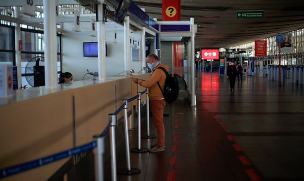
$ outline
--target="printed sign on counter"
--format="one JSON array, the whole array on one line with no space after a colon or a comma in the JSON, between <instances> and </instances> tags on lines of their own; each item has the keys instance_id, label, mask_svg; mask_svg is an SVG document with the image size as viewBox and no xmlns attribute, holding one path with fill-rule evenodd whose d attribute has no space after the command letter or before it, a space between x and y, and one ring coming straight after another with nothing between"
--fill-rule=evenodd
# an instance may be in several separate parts
<instances>
[{"instance_id":1,"label":"printed sign on counter","mask_svg":"<svg viewBox=\"0 0 304 181\"><path fill-rule=\"evenodd\" d=\"M0 97L5 97L14 95L13 94L13 67L12 63L8 62L0 62Z\"/></svg>"}]
</instances>

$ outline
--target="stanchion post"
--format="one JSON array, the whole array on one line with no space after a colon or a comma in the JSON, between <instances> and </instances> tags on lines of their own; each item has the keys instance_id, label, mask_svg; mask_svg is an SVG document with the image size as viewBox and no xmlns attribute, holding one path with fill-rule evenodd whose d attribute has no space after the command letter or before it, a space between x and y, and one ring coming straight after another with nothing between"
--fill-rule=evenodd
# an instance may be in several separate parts
<instances>
[{"instance_id":1,"label":"stanchion post","mask_svg":"<svg viewBox=\"0 0 304 181\"><path fill-rule=\"evenodd\" d=\"M148 90L147 88L146 97L146 105L147 119L146 117L147 121L147 136L142 136L142 138L147 139L153 139L157 137L154 135L150 135L150 130L149 126L150 128L149 117L149 111L150 113L149 106L149 101Z\"/></svg>"},{"instance_id":2,"label":"stanchion post","mask_svg":"<svg viewBox=\"0 0 304 181\"><path fill-rule=\"evenodd\" d=\"M128 100L125 100L124 111L124 118L125 136L126 154L127 168L118 169L117 172L119 174L129 175L138 174L141 172L139 169L135 168L131 168L130 159L130 155L129 150L130 150L129 146L129 142L128 127L128 117L127 113L128 109Z\"/></svg>"},{"instance_id":3,"label":"stanchion post","mask_svg":"<svg viewBox=\"0 0 304 181\"><path fill-rule=\"evenodd\" d=\"M141 93L138 93L138 148L135 148L131 149L131 152L140 153L148 152L148 149L146 148L141 148Z\"/></svg>"},{"instance_id":4,"label":"stanchion post","mask_svg":"<svg viewBox=\"0 0 304 181\"><path fill-rule=\"evenodd\" d=\"M147 135L149 136L150 135L149 122L149 101L148 90L147 88L146 97L146 114L147 118L146 116L147 122Z\"/></svg>"},{"instance_id":5,"label":"stanchion post","mask_svg":"<svg viewBox=\"0 0 304 181\"><path fill-rule=\"evenodd\" d=\"M97 146L95 150L95 161L96 159L95 168L95 180L98 181L102 181L104 180L104 176L103 159L103 155L105 150L104 147L104 137L100 137L94 136L94 137L96 140Z\"/></svg>"},{"instance_id":6,"label":"stanchion post","mask_svg":"<svg viewBox=\"0 0 304 181\"><path fill-rule=\"evenodd\" d=\"M127 113L128 109L128 102L129 101L125 100L124 113L124 118L125 134L125 139L126 151L127 167L128 170L131 170L130 161L130 155L129 150L130 150L129 146L129 142L128 127L128 117Z\"/></svg>"},{"instance_id":7,"label":"stanchion post","mask_svg":"<svg viewBox=\"0 0 304 181\"><path fill-rule=\"evenodd\" d=\"M110 127L109 133L110 131L110 141L111 157L111 175L112 181L117 181L117 176L116 155L116 148L115 135L116 119L116 115L114 114L110 114L110 118L111 122Z\"/></svg>"},{"instance_id":8,"label":"stanchion post","mask_svg":"<svg viewBox=\"0 0 304 181\"><path fill-rule=\"evenodd\" d=\"M138 148L140 151L141 147L141 93L138 93Z\"/></svg>"}]
</instances>

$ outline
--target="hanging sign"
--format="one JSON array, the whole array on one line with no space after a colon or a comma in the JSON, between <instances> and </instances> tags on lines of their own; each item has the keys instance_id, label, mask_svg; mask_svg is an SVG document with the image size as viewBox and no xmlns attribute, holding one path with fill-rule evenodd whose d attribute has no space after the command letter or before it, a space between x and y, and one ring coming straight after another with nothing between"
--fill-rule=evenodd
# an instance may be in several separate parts
<instances>
[{"instance_id":1,"label":"hanging sign","mask_svg":"<svg viewBox=\"0 0 304 181\"><path fill-rule=\"evenodd\" d=\"M180 21L181 19L181 0L162 0L162 21Z\"/></svg>"},{"instance_id":2,"label":"hanging sign","mask_svg":"<svg viewBox=\"0 0 304 181\"><path fill-rule=\"evenodd\" d=\"M80 12L79 11L75 11L74 14L74 27L73 31L80 32Z\"/></svg>"},{"instance_id":3,"label":"hanging sign","mask_svg":"<svg viewBox=\"0 0 304 181\"><path fill-rule=\"evenodd\" d=\"M35 0L22 0L22 7L20 11L20 13L28 16L35 16L35 6L33 1Z\"/></svg>"},{"instance_id":4,"label":"hanging sign","mask_svg":"<svg viewBox=\"0 0 304 181\"><path fill-rule=\"evenodd\" d=\"M96 19L92 18L90 19L91 27L91 31L90 36L95 37L96 37L96 33L95 20Z\"/></svg>"}]
</instances>

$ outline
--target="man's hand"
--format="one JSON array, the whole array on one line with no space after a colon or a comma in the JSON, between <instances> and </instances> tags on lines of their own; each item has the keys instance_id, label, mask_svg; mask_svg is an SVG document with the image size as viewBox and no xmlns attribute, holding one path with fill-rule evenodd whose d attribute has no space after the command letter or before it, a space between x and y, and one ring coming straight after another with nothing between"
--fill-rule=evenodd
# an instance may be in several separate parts
<instances>
[{"instance_id":1,"label":"man's hand","mask_svg":"<svg viewBox=\"0 0 304 181\"><path fill-rule=\"evenodd\" d=\"M138 84L138 78L132 78L133 82L137 84Z\"/></svg>"}]
</instances>

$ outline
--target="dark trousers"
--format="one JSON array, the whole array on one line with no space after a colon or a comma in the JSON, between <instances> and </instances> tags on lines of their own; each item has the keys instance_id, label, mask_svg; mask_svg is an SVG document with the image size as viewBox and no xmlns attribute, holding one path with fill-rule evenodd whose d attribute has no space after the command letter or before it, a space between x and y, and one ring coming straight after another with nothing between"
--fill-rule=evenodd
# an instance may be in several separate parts
<instances>
[{"instance_id":1,"label":"dark trousers","mask_svg":"<svg viewBox=\"0 0 304 181\"><path fill-rule=\"evenodd\" d=\"M238 71L237 73L238 77L238 81L241 80L242 82L242 71Z\"/></svg>"},{"instance_id":2,"label":"dark trousers","mask_svg":"<svg viewBox=\"0 0 304 181\"><path fill-rule=\"evenodd\" d=\"M235 76L229 76L230 84L230 88L233 89L234 89L235 81Z\"/></svg>"}]
</instances>

